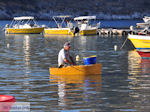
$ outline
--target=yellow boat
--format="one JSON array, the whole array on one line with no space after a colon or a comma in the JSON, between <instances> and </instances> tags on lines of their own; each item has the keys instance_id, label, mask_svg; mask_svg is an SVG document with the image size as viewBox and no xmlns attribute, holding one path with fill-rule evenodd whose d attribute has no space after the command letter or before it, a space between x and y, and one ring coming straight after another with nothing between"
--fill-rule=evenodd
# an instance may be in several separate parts
<instances>
[{"instance_id":1,"label":"yellow boat","mask_svg":"<svg viewBox=\"0 0 150 112\"><path fill-rule=\"evenodd\" d=\"M44 34L47 35L47 34L54 35L73 35L73 24L70 22L72 17L73 16L67 15L63 16L53 16L53 20L54 20L57 26L58 27L52 28L45 28L44 30Z\"/></svg>"},{"instance_id":2,"label":"yellow boat","mask_svg":"<svg viewBox=\"0 0 150 112\"><path fill-rule=\"evenodd\" d=\"M73 35L72 30L71 32L70 28L46 28L45 30L44 28L44 33L45 35L49 34L54 35Z\"/></svg>"},{"instance_id":3,"label":"yellow boat","mask_svg":"<svg viewBox=\"0 0 150 112\"><path fill-rule=\"evenodd\" d=\"M79 28L79 35L96 35L97 33L97 31L100 26L100 22L96 24L92 25L90 24L92 20L95 20L96 18L96 16L82 16L74 18L75 22L76 21L78 25L77 25Z\"/></svg>"},{"instance_id":4,"label":"yellow boat","mask_svg":"<svg viewBox=\"0 0 150 112\"><path fill-rule=\"evenodd\" d=\"M57 75L88 75L101 74L101 64L92 64L90 65L83 65L69 66L61 68L49 68L49 70L50 74Z\"/></svg>"},{"instance_id":5,"label":"yellow boat","mask_svg":"<svg viewBox=\"0 0 150 112\"><path fill-rule=\"evenodd\" d=\"M97 33L97 29L88 29L90 30L86 29L88 30L82 30L80 31L80 35L96 35Z\"/></svg>"},{"instance_id":6,"label":"yellow boat","mask_svg":"<svg viewBox=\"0 0 150 112\"><path fill-rule=\"evenodd\" d=\"M150 36L142 35L130 35L129 33L128 38L133 44L136 49L150 49Z\"/></svg>"},{"instance_id":7,"label":"yellow boat","mask_svg":"<svg viewBox=\"0 0 150 112\"><path fill-rule=\"evenodd\" d=\"M9 34L41 34L39 33L43 32L44 28L25 28L21 29L11 28L7 28L7 29L6 33Z\"/></svg>"},{"instance_id":8,"label":"yellow boat","mask_svg":"<svg viewBox=\"0 0 150 112\"><path fill-rule=\"evenodd\" d=\"M45 27L40 27L42 26L37 25L36 20L35 22L34 17L28 16L23 17L25 16L21 17L14 17L14 18L11 24L10 25L6 25L5 32L7 34L39 34L43 32L44 28Z\"/></svg>"}]
</instances>

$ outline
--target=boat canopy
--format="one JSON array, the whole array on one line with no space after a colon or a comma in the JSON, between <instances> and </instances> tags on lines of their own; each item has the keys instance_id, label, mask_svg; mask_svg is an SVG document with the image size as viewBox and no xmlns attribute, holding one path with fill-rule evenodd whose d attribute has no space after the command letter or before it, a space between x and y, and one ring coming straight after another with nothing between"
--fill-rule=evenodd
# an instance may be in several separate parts
<instances>
[{"instance_id":1,"label":"boat canopy","mask_svg":"<svg viewBox=\"0 0 150 112\"><path fill-rule=\"evenodd\" d=\"M32 25L36 25L37 27L37 23L34 18L35 17L29 16L23 16L19 17L14 17L14 18L10 25L8 26L11 28L17 26L17 27L21 25L30 25L28 24Z\"/></svg>"},{"instance_id":2,"label":"boat canopy","mask_svg":"<svg viewBox=\"0 0 150 112\"><path fill-rule=\"evenodd\" d=\"M74 20L78 21L79 20L85 20L96 19L96 16L82 16L74 18Z\"/></svg>"},{"instance_id":3,"label":"boat canopy","mask_svg":"<svg viewBox=\"0 0 150 112\"><path fill-rule=\"evenodd\" d=\"M56 23L58 28L62 28L64 24L65 27L68 25L64 22L67 20L68 22L73 19L73 16L69 15L61 15L59 16L53 16L53 18L55 22ZM69 18L71 20L68 21Z\"/></svg>"},{"instance_id":4,"label":"boat canopy","mask_svg":"<svg viewBox=\"0 0 150 112\"><path fill-rule=\"evenodd\" d=\"M35 18L31 16L23 16L21 17L14 17L14 20L33 20Z\"/></svg>"},{"instance_id":5,"label":"boat canopy","mask_svg":"<svg viewBox=\"0 0 150 112\"><path fill-rule=\"evenodd\" d=\"M70 15L62 15L58 16L53 16L53 18L68 18L73 16Z\"/></svg>"}]
</instances>

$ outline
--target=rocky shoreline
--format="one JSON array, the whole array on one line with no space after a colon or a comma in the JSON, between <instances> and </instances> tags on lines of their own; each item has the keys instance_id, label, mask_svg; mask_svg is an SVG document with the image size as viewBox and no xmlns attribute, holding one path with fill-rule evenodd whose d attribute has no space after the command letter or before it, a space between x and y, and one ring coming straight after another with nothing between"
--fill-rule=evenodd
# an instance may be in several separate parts
<instances>
[{"instance_id":1,"label":"rocky shoreline","mask_svg":"<svg viewBox=\"0 0 150 112\"><path fill-rule=\"evenodd\" d=\"M140 1L132 0L133 1L127 0L107 0L109 1L101 0L102 1L96 0L81 0L83 1L77 0L74 1L70 0L23 0L0 0L0 7L1 5L0 12L0 20L10 20L14 17L19 16L33 16L37 19L44 20L49 20L52 16L61 15L71 15L75 16L86 15L96 15L97 17L97 19L105 19L109 20L122 19L142 19L144 15L145 16L150 16L149 5L150 5L150 1L144 0L138 0Z\"/></svg>"}]
</instances>

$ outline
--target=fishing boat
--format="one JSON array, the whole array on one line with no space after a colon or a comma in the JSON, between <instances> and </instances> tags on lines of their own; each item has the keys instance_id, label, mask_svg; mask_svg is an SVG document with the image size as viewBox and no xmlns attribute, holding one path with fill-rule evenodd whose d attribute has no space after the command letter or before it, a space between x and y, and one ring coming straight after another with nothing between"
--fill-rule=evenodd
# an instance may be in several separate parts
<instances>
[{"instance_id":1,"label":"fishing boat","mask_svg":"<svg viewBox=\"0 0 150 112\"><path fill-rule=\"evenodd\" d=\"M93 64L89 65L83 65L69 66L61 68L55 68L57 67L51 68L49 68L49 70L50 74L57 75L88 75L101 74L101 64Z\"/></svg>"},{"instance_id":2,"label":"fishing boat","mask_svg":"<svg viewBox=\"0 0 150 112\"><path fill-rule=\"evenodd\" d=\"M34 18L35 17L29 16L24 16L20 17L14 17L14 18L10 25L7 24L5 27L5 33L8 34L39 34L43 32L44 28L44 27L38 25Z\"/></svg>"},{"instance_id":3,"label":"fishing boat","mask_svg":"<svg viewBox=\"0 0 150 112\"><path fill-rule=\"evenodd\" d=\"M148 35L133 35L129 34L128 37L128 38L132 43L136 49L150 49L150 36Z\"/></svg>"},{"instance_id":4,"label":"fishing boat","mask_svg":"<svg viewBox=\"0 0 150 112\"><path fill-rule=\"evenodd\" d=\"M54 35L73 35L73 23L71 22L72 16L68 15L64 15L66 16L53 16L53 20L55 21L56 25L56 27L52 28L51 27L47 28L44 29L44 33L45 35L49 34Z\"/></svg>"},{"instance_id":5,"label":"fishing boat","mask_svg":"<svg viewBox=\"0 0 150 112\"><path fill-rule=\"evenodd\" d=\"M96 24L92 24L95 22L92 23L92 21L96 20L96 16L78 16L80 17L75 17L74 19L77 23L77 25L79 29L79 34L82 35L96 35L97 33L97 31L100 26L100 22Z\"/></svg>"}]
</instances>

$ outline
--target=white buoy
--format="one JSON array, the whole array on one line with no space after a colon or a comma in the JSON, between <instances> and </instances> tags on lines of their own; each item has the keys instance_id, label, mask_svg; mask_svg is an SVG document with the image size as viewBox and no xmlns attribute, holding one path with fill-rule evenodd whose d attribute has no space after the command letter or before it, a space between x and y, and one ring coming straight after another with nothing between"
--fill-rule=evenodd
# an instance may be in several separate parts
<instances>
[{"instance_id":1,"label":"white buoy","mask_svg":"<svg viewBox=\"0 0 150 112\"><path fill-rule=\"evenodd\" d=\"M11 47L10 46L10 44L7 44L7 48Z\"/></svg>"},{"instance_id":2,"label":"white buoy","mask_svg":"<svg viewBox=\"0 0 150 112\"><path fill-rule=\"evenodd\" d=\"M114 51L117 51L117 45L114 45Z\"/></svg>"},{"instance_id":3,"label":"white buoy","mask_svg":"<svg viewBox=\"0 0 150 112\"><path fill-rule=\"evenodd\" d=\"M80 58L78 54L76 57L76 61L80 61Z\"/></svg>"}]
</instances>

